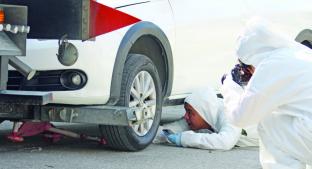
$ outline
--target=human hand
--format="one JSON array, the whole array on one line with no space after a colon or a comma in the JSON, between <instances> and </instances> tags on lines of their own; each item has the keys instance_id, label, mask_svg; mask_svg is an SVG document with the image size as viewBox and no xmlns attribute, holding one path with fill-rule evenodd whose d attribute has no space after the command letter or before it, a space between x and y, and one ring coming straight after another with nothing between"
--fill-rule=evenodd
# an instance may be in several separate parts
<instances>
[{"instance_id":1,"label":"human hand","mask_svg":"<svg viewBox=\"0 0 312 169\"><path fill-rule=\"evenodd\" d=\"M232 78L234 82L235 82L241 86L246 86L252 76L252 73L249 71L248 66L249 65L241 64L236 64L234 68L231 71Z\"/></svg>"},{"instance_id":2,"label":"human hand","mask_svg":"<svg viewBox=\"0 0 312 169\"><path fill-rule=\"evenodd\" d=\"M241 81L241 74L242 74L241 70L241 66L238 64L236 64L234 68L231 70L232 80L239 85L242 86Z\"/></svg>"},{"instance_id":3,"label":"human hand","mask_svg":"<svg viewBox=\"0 0 312 169\"><path fill-rule=\"evenodd\" d=\"M162 130L158 130L160 131L157 131L157 133L153 141L153 143L159 144L162 143L166 143L167 141L167 137Z\"/></svg>"},{"instance_id":4,"label":"human hand","mask_svg":"<svg viewBox=\"0 0 312 169\"><path fill-rule=\"evenodd\" d=\"M169 129L159 129L157 132L156 136L153 141L153 143L163 143L170 142L168 139L168 135L173 134L175 133Z\"/></svg>"},{"instance_id":5,"label":"human hand","mask_svg":"<svg viewBox=\"0 0 312 169\"><path fill-rule=\"evenodd\" d=\"M171 134L167 136L168 140L172 143L177 145L178 146L182 146L181 143L181 133L177 133L175 134Z\"/></svg>"}]
</instances>

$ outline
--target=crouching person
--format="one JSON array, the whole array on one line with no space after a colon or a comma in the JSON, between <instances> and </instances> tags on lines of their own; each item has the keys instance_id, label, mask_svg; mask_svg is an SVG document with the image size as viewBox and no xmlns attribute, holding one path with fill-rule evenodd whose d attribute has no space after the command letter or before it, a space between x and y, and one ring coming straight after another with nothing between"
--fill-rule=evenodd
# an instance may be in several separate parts
<instances>
[{"instance_id":1,"label":"crouching person","mask_svg":"<svg viewBox=\"0 0 312 169\"><path fill-rule=\"evenodd\" d=\"M223 109L223 101L217 98L214 90L210 88L196 90L186 98L184 106L186 112L183 118L175 122L160 126L158 133L153 143L162 143L169 142L174 144L177 146L197 148L201 149L220 150L231 150L235 145L244 147L247 146L258 146L258 139L256 131L256 127L251 127L246 130L235 127L229 123L224 114Z\"/></svg>"}]
</instances>

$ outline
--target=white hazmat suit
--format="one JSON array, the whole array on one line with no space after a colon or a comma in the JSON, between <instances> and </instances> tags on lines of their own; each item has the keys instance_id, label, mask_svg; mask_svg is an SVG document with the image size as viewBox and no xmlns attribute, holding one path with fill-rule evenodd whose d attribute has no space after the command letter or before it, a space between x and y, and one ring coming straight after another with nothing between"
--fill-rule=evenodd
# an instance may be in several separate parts
<instances>
[{"instance_id":1,"label":"white hazmat suit","mask_svg":"<svg viewBox=\"0 0 312 169\"><path fill-rule=\"evenodd\" d=\"M260 161L264 169L303 169L308 165L312 165L312 50L309 49L277 33L263 21L253 20L248 23L246 28L239 39L239 45L237 49L237 54L240 60L244 63L255 67L255 71L247 86L242 94L238 95L229 91L227 88L240 87L229 78L225 80L221 90L225 100L225 106L227 110L227 115L230 121L235 125L241 127L249 125L259 124L258 131L260 138ZM236 100L240 96L240 102L230 100Z\"/></svg>"},{"instance_id":2,"label":"white hazmat suit","mask_svg":"<svg viewBox=\"0 0 312 169\"><path fill-rule=\"evenodd\" d=\"M255 132L255 128L248 128L247 132L247 136L241 135L242 128L233 127L225 117L223 110L223 103L221 99L218 99L214 90L208 87L204 89L199 89L195 91L186 98L185 101L192 106L207 123L210 124L213 129L213 131L206 129L202 129L198 131L191 131L184 119L162 126L160 126L159 131L163 129L169 129L176 133L181 132L181 143L183 147L190 147L203 149L218 150L230 150L236 145L244 147L247 146L258 146L258 136ZM167 141L159 133L153 143L158 143Z\"/></svg>"}]
</instances>

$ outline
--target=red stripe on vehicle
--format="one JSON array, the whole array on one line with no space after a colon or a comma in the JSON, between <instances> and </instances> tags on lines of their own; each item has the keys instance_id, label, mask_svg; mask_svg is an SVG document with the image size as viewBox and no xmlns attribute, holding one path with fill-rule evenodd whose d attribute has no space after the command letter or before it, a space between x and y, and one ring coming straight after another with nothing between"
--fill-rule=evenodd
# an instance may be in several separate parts
<instances>
[{"instance_id":1,"label":"red stripe on vehicle","mask_svg":"<svg viewBox=\"0 0 312 169\"><path fill-rule=\"evenodd\" d=\"M142 20L125 13L99 3L93 0L91 0L90 3L90 37L94 37L113 31L121 28L138 22Z\"/></svg>"}]
</instances>

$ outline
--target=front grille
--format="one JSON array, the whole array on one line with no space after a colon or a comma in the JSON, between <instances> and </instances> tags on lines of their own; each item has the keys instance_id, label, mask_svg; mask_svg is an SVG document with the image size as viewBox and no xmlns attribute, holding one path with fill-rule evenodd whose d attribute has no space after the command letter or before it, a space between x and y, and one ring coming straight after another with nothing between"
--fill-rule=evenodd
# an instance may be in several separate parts
<instances>
[{"instance_id":1,"label":"front grille","mask_svg":"<svg viewBox=\"0 0 312 169\"><path fill-rule=\"evenodd\" d=\"M61 82L60 78L63 72L67 71L66 70L62 70L42 71L37 71L35 76L30 80L27 80L22 74L17 71L14 71L10 70L8 74L8 77L7 90L14 90L35 91L65 91L72 90L65 87L61 84Z\"/></svg>"}]
</instances>

